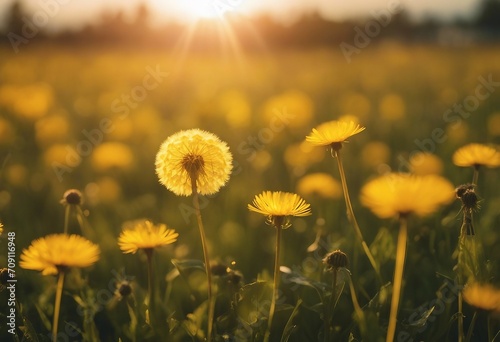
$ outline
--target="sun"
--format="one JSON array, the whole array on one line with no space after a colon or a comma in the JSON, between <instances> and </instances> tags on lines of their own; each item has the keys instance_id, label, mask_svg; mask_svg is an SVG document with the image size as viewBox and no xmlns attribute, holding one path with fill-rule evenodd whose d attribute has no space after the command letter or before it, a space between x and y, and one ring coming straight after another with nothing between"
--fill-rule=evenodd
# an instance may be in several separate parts
<instances>
[{"instance_id":1,"label":"sun","mask_svg":"<svg viewBox=\"0 0 500 342\"><path fill-rule=\"evenodd\" d=\"M229 1L225 0L185 0L181 3L179 3L179 10L185 15L186 19L194 21L198 20L209 19L222 19L225 13L232 10L232 8Z\"/></svg>"},{"instance_id":2,"label":"sun","mask_svg":"<svg viewBox=\"0 0 500 342\"><path fill-rule=\"evenodd\" d=\"M183 9L186 15L192 19L213 19L217 18L218 14L212 4L211 0L189 0L184 2Z\"/></svg>"}]
</instances>

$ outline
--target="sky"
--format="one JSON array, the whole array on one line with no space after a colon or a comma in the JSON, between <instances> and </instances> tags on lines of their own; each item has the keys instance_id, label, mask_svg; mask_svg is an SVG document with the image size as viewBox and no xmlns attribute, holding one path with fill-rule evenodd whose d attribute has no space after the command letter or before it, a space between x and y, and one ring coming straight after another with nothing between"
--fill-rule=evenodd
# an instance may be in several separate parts
<instances>
[{"instance_id":1,"label":"sky","mask_svg":"<svg viewBox=\"0 0 500 342\"><path fill-rule=\"evenodd\" d=\"M121 9L126 14L131 15L136 7L142 2L146 3L154 14L153 17L157 25L170 18L179 21L192 21L202 17L209 17L216 16L224 11L233 12L247 16L263 13L267 13L283 21L292 20L305 11L316 11L326 18L337 20L361 16L367 17L374 16L379 13L404 6L414 18L420 19L429 15L443 19L449 19L457 16L467 17L474 13L480 0L21 0L25 7L29 11L28 19L32 19L37 14L41 15L45 14L49 19L46 25L48 29L56 30L62 28L78 28L89 22L95 21L100 18L99 14L103 9L112 12ZM5 23L6 11L14 0L0 0L0 21Z\"/></svg>"}]
</instances>

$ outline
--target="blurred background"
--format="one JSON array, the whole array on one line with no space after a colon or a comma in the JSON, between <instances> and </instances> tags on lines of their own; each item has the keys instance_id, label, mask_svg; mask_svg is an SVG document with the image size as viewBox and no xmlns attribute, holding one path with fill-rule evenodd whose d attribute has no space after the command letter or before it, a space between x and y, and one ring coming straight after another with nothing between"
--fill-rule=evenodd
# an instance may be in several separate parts
<instances>
[{"instance_id":1,"label":"blurred background","mask_svg":"<svg viewBox=\"0 0 500 342\"><path fill-rule=\"evenodd\" d=\"M213 132L229 144L235 163L232 177L217 195L201 200L212 257L241 269L247 281L255 280L260 271L273 269L274 233L259 215L249 213L246 207L261 190L298 191L302 179L311 173L325 173L333 178L330 192L320 193L324 183L301 186L301 194L312 204L313 216L294 220L292 228L284 233L282 264L314 273L322 268L320 258L328 249L341 248L351 255L357 243L346 219L335 162L325 150L304 144L305 137L319 122L348 117L368 127L343 149L347 176L358 220L368 242L373 242L381 227L392 228L396 222L381 222L358 203L359 188L372 176L393 170L442 174L457 185L472 181L472 170L455 167L450 161L453 151L470 142L500 144L500 20L500 0L425 1L252 1L238 0L176 1L5 1L0 2L0 218L7 231L16 231L18 252L39 236L63 231L64 209L59 202L66 189L75 188L84 192L86 223L92 230L91 238L100 244L103 256L93 271L93 286L106 287L113 269L127 268L125 273L140 276L145 272L139 259L121 254L115 241L124 223L144 217L172 226L181 234L176 244L161 251L162 258L203 258L190 198L178 198L159 184L154 169L154 158L162 141L180 129L199 128ZM435 280L436 271L453 276L452 250L461 224L458 201L433 218L416 222L411 234L408 295L410 307L434 297L441 280ZM500 196L498 170L485 170L480 174L478 192L484 200L476 217L478 235L490 260L499 260L498 239ZM18 270L27 279L17 292L28 298L38 296L37 274ZM367 260L357 260L360 277L367 287L373 280ZM321 250L316 256L306 249L323 230ZM386 279L392 279L392 265L383 271ZM156 266L165 273L173 267L165 263ZM435 154L430 159L420 156L421 151ZM75 219L69 231L80 232ZM0 265L5 265L6 253L1 254Z\"/></svg>"}]
</instances>

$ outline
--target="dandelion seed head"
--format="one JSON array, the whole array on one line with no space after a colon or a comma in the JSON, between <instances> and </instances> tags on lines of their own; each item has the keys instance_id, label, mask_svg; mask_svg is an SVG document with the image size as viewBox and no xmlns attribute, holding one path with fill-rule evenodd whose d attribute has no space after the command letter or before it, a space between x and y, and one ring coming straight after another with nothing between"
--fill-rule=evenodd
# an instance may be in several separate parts
<instances>
[{"instance_id":1,"label":"dandelion seed head","mask_svg":"<svg viewBox=\"0 0 500 342\"><path fill-rule=\"evenodd\" d=\"M160 183L177 195L183 196L187 196L191 195L193 190L192 181L194 179L196 183L197 191L203 195L215 194L228 181L232 168L232 156L226 143L221 141L218 137L211 133L196 129L192 129L175 133L166 139L162 144L156 156L155 167Z\"/></svg>"}]
</instances>

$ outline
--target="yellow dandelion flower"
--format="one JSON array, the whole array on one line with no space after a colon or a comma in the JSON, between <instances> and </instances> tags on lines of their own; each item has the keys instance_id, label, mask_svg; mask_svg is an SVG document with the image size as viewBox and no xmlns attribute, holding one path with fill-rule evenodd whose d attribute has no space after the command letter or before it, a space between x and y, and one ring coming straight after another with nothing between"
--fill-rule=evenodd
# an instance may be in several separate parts
<instances>
[{"instance_id":1,"label":"yellow dandelion flower","mask_svg":"<svg viewBox=\"0 0 500 342\"><path fill-rule=\"evenodd\" d=\"M500 112L495 112L488 117L487 125L488 133L493 136L496 137L500 136Z\"/></svg>"},{"instance_id":2,"label":"yellow dandelion flower","mask_svg":"<svg viewBox=\"0 0 500 342\"><path fill-rule=\"evenodd\" d=\"M64 144L54 144L49 147L44 151L43 156L43 161L45 162L46 166L51 168L55 165L62 165L74 168L81 164L82 159L73 148L68 145Z\"/></svg>"},{"instance_id":3,"label":"yellow dandelion flower","mask_svg":"<svg viewBox=\"0 0 500 342\"><path fill-rule=\"evenodd\" d=\"M276 231L275 264L274 262L273 296L269 310L268 326L264 338L265 341L269 341L269 336L273 320L278 293L279 283L279 266L281 233L282 229L290 228L291 224L288 220L288 216L306 216L311 215L310 205L303 200L299 195L293 193L264 191L260 194L255 196L253 203L248 205L249 210L265 215L267 223L275 227Z\"/></svg>"},{"instance_id":4,"label":"yellow dandelion flower","mask_svg":"<svg viewBox=\"0 0 500 342\"><path fill-rule=\"evenodd\" d=\"M102 202L110 204L116 201L121 197L122 193L122 188L119 182L117 182L115 178L111 177L103 177L99 179L95 182L96 190L96 195L94 199L99 202Z\"/></svg>"},{"instance_id":5,"label":"yellow dandelion flower","mask_svg":"<svg viewBox=\"0 0 500 342\"><path fill-rule=\"evenodd\" d=\"M289 145L286 149L284 153L284 159L287 164L292 167L297 168L303 169L308 166L324 159L325 154L323 149L319 149L314 146L306 141L302 141L302 142Z\"/></svg>"},{"instance_id":6,"label":"yellow dandelion flower","mask_svg":"<svg viewBox=\"0 0 500 342\"><path fill-rule=\"evenodd\" d=\"M22 187L26 186L26 184L28 184L27 180L29 171L28 170L25 166L21 164L16 163L10 165L5 168L5 177L7 182L13 186Z\"/></svg>"},{"instance_id":7,"label":"yellow dandelion flower","mask_svg":"<svg viewBox=\"0 0 500 342\"><path fill-rule=\"evenodd\" d=\"M442 160L437 156L433 154L425 152L418 152L411 155L410 160L410 169L413 174L420 175L437 174L441 174L443 170L444 166Z\"/></svg>"},{"instance_id":8,"label":"yellow dandelion flower","mask_svg":"<svg viewBox=\"0 0 500 342\"><path fill-rule=\"evenodd\" d=\"M166 245L174 243L176 241L179 234L173 229L168 229L165 224L154 225L152 222L146 220L140 222L133 226L133 228L122 231L118 239L118 244L123 253L136 253L138 249L145 249L149 250Z\"/></svg>"},{"instance_id":9,"label":"yellow dandelion flower","mask_svg":"<svg viewBox=\"0 0 500 342\"><path fill-rule=\"evenodd\" d=\"M379 111L380 115L383 119L392 120L396 120L404 118L406 110L405 102L402 97L397 94L392 93L384 96L379 104Z\"/></svg>"},{"instance_id":10,"label":"yellow dandelion flower","mask_svg":"<svg viewBox=\"0 0 500 342\"><path fill-rule=\"evenodd\" d=\"M340 98L338 102L339 102L340 108L343 113L356 113L357 117L365 118L369 115L372 105L369 99L365 95L358 93L347 93Z\"/></svg>"},{"instance_id":11,"label":"yellow dandelion flower","mask_svg":"<svg viewBox=\"0 0 500 342\"><path fill-rule=\"evenodd\" d=\"M312 173L301 178L297 185L297 192L302 195L305 196L317 195L322 198L326 198L337 199L342 196L342 188L340 182L335 179L327 173Z\"/></svg>"},{"instance_id":12,"label":"yellow dandelion flower","mask_svg":"<svg viewBox=\"0 0 500 342\"><path fill-rule=\"evenodd\" d=\"M361 152L361 160L364 165L368 167L375 168L381 166L379 165L387 164L390 159L391 155L391 149L386 143L378 141L373 141L366 144L363 148Z\"/></svg>"},{"instance_id":13,"label":"yellow dandelion flower","mask_svg":"<svg viewBox=\"0 0 500 342\"><path fill-rule=\"evenodd\" d=\"M264 104L263 109L263 115L266 121L273 122L280 111L286 111L287 114L293 116L293 120L287 121L287 125L293 129L301 129L307 125L314 115L314 103L307 94L299 90L290 90L269 98Z\"/></svg>"},{"instance_id":14,"label":"yellow dandelion flower","mask_svg":"<svg viewBox=\"0 0 500 342\"><path fill-rule=\"evenodd\" d=\"M463 291L463 299L469 304L477 308L489 311L495 311L500 312L500 289L498 289L489 284L483 284L473 283L466 286Z\"/></svg>"},{"instance_id":15,"label":"yellow dandelion flower","mask_svg":"<svg viewBox=\"0 0 500 342\"><path fill-rule=\"evenodd\" d=\"M36 83L23 86L7 85L0 88L0 102L2 102L11 110L18 114L19 118L36 119L43 117L48 111L53 104L54 100L54 93L52 87L45 83Z\"/></svg>"},{"instance_id":16,"label":"yellow dandelion flower","mask_svg":"<svg viewBox=\"0 0 500 342\"><path fill-rule=\"evenodd\" d=\"M66 117L61 114L51 116L38 120L35 124L35 137L38 144L42 146L47 146L53 143L60 142L64 141L68 136L70 129L70 124Z\"/></svg>"},{"instance_id":17,"label":"yellow dandelion flower","mask_svg":"<svg viewBox=\"0 0 500 342\"><path fill-rule=\"evenodd\" d=\"M98 246L80 235L53 234L34 240L28 248L24 249L21 255L20 265L22 268L41 271L43 275L49 275L56 274L67 268L74 267L82 268L92 266L99 258L100 250Z\"/></svg>"},{"instance_id":18,"label":"yellow dandelion flower","mask_svg":"<svg viewBox=\"0 0 500 342\"><path fill-rule=\"evenodd\" d=\"M341 121L333 120L335 121L326 122L313 129L309 136L306 137L306 140L314 145L319 146L326 146L331 145L340 148L342 143L345 142L350 137L363 131L366 127L361 126L353 121Z\"/></svg>"},{"instance_id":19,"label":"yellow dandelion flower","mask_svg":"<svg viewBox=\"0 0 500 342\"><path fill-rule=\"evenodd\" d=\"M464 146L458 149L453 155L452 159L454 164L458 166L465 167L474 167L485 166L491 168L500 167L500 154L498 150L494 147L476 143L472 143Z\"/></svg>"},{"instance_id":20,"label":"yellow dandelion flower","mask_svg":"<svg viewBox=\"0 0 500 342\"><path fill-rule=\"evenodd\" d=\"M248 209L250 210L267 216L269 223L282 228L289 228L289 223L284 219L288 216L306 216L311 215L310 205L307 203L299 195L292 193L277 191L279 192L264 191L263 193L256 195L252 203L248 205Z\"/></svg>"},{"instance_id":21,"label":"yellow dandelion flower","mask_svg":"<svg viewBox=\"0 0 500 342\"><path fill-rule=\"evenodd\" d=\"M105 142L96 147L92 154L91 161L93 168L98 171L107 171L114 168L121 169L129 169L132 165L134 161L134 156L132 150L126 145L122 143L116 142Z\"/></svg>"},{"instance_id":22,"label":"yellow dandelion flower","mask_svg":"<svg viewBox=\"0 0 500 342\"><path fill-rule=\"evenodd\" d=\"M158 151L155 164L160 183L177 195L184 196L192 195L193 189L192 179L196 181L197 192L203 195L214 194L228 181L230 173L232 169L232 156L226 143L222 141L214 134L198 129L191 129L189 130L181 131L174 134L165 140Z\"/></svg>"},{"instance_id":23,"label":"yellow dandelion flower","mask_svg":"<svg viewBox=\"0 0 500 342\"><path fill-rule=\"evenodd\" d=\"M452 201L455 193L453 185L447 180L440 176L434 175L421 176L398 173L388 173L373 180L364 185L361 191L361 203L372 210L372 212L381 218L387 218L415 214L419 216L426 216L436 211L439 206L446 204Z\"/></svg>"},{"instance_id":24,"label":"yellow dandelion flower","mask_svg":"<svg viewBox=\"0 0 500 342\"><path fill-rule=\"evenodd\" d=\"M244 92L237 89L231 89L222 93L219 100L219 107L221 112L224 113L225 119L229 126L233 128L240 128L248 126L250 124L252 117L252 110L251 105Z\"/></svg>"}]
</instances>

